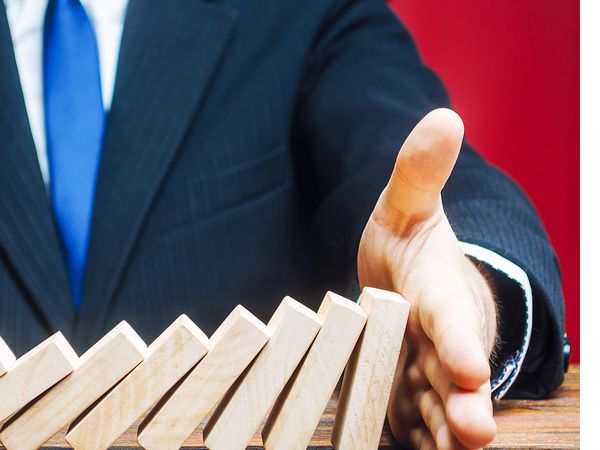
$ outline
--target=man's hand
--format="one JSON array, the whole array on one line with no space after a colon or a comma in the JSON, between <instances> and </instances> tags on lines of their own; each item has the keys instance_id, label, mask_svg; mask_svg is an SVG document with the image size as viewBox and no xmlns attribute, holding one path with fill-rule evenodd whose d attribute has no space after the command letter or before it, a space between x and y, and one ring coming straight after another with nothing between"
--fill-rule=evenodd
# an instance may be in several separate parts
<instances>
[{"instance_id":1,"label":"man's hand","mask_svg":"<svg viewBox=\"0 0 600 450\"><path fill-rule=\"evenodd\" d=\"M388 411L388 418L395 438L419 448L460 449L482 447L493 439L496 429L491 404L489 358L496 338L496 312L492 294L484 278L464 254L444 212L440 193L452 170L458 156L464 129L460 116L448 109L438 109L428 114L415 128L402 146L391 179L382 193L363 233L358 256L358 273L361 286L372 286L399 292L411 303L411 311L402 352L397 370Z\"/></svg>"}]
</instances>

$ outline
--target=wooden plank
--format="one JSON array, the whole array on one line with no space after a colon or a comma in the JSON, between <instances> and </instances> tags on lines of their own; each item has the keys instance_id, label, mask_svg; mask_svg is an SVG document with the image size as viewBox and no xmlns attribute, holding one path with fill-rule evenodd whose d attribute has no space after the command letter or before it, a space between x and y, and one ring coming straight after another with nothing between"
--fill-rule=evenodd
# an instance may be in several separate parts
<instances>
[{"instance_id":1,"label":"wooden plank","mask_svg":"<svg viewBox=\"0 0 600 450\"><path fill-rule=\"evenodd\" d=\"M0 377L6 373L12 366L16 360L15 356L0 336Z\"/></svg>"},{"instance_id":2,"label":"wooden plank","mask_svg":"<svg viewBox=\"0 0 600 450\"><path fill-rule=\"evenodd\" d=\"M0 441L10 450L36 450L59 430L70 423L139 364L143 361L147 351L146 345L127 322L122 322L99 341L80 358L74 371L65 378L7 426L0 434Z\"/></svg>"},{"instance_id":3,"label":"wooden plank","mask_svg":"<svg viewBox=\"0 0 600 450\"><path fill-rule=\"evenodd\" d=\"M269 338L269 332L266 326L242 306L237 306L211 337L209 353L191 372L181 383L168 399L163 399L140 427L138 441L146 450L174 450L179 449L196 428L215 406L264 346Z\"/></svg>"},{"instance_id":4,"label":"wooden plank","mask_svg":"<svg viewBox=\"0 0 600 450\"><path fill-rule=\"evenodd\" d=\"M319 309L318 315L323 324L308 353L276 404L264 427L262 434L265 450L303 450L308 446L321 417L348 361L367 320L366 312L356 303L328 291Z\"/></svg>"},{"instance_id":5,"label":"wooden plank","mask_svg":"<svg viewBox=\"0 0 600 450\"><path fill-rule=\"evenodd\" d=\"M317 333L321 325L319 317L312 311L289 297L286 297L276 311L267 326L272 337L256 358L253 364L243 376L238 384L234 386L216 410L204 431L204 441L206 446L212 450L243 450L246 446L298 365Z\"/></svg>"},{"instance_id":6,"label":"wooden plank","mask_svg":"<svg viewBox=\"0 0 600 450\"><path fill-rule=\"evenodd\" d=\"M76 366L78 357L62 334L58 332L31 350L16 361L10 370L0 378L0 422L8 418L38 396L72 372Z\"/></svg>"},{"instance_id":7,"label":"wooden plank","mask_svg":"<svg viewBox=\"0 0 600 450\"><path fill-rule=\"evenodd\" d=\"M378 448L383 427L393 379L407 322L410 306L399 294L372 288L365 288L362 293L360 304L369 316L360 341L357 346L347 367L343 381L338 412L335 421L332 438L335 449L343 450L362 449L366 450Z\"/></svg>"},{"instance_id":8,"label":"wooden plank","mask_svg":"<svg viewBox=\"0 0 600 450\"><path fill-rule=\"evenodd\" d=\"M565 376L565 381L559 389L543 400L502 400L494 403L494 415L498 429L497 434L493 442L485 448L492 450L502 450L509 449L514 450L547 449L569 450L580 448L580 366L572 364L569 371Z\"/></svg>"},{"instance_id":9,"label":"wooden plank","mask_svg":"<svg viewBox=\"0 0 600 450\"><path fill-rule=\"evenodd\" d=\"M83 450L106 449L139 418L151 407L206 354L209 345L208 340L199 328L186 316L182 315L149 346L147 358L139 365L109 393L88 413L73 425L65 438L73 448Z\"/></svg>"}]
</instances>

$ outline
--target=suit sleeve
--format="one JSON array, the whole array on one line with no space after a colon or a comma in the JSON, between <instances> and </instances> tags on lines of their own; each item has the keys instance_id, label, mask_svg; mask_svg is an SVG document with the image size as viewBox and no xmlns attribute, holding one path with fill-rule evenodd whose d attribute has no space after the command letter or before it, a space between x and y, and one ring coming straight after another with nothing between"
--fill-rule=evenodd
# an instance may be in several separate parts
<instances>
[{"instance_id":1,"label":"suit sleeve","mask_svg":"<svg viewBox=\"0 0 600 450\"><path fill-rule=\"evenodd\" d=\"M324 251L325 260L336 269L338 282L355 280L357 250L362 231L372 209L393 168L397 152L409 132L425 114L436 107L449 107L449 99L441 82L422 62L409 33L382 0L341 0L333 3L315 39L303 79L292 136L299 183L316 234ZM515 264L526 273L531 285L533 304L533 325L527 354L507 396L536 398L543 397L558 387L563 379L563 351L564 313L559 266L541 222L526 195L504 174L484 161L469 145L465 143L454 171L443 192L444 207L457 236L462 242L485 248ZM522 291L499 279L497 295L500 313L501 355L508 355L522 345L525 310ZM502 361L492 361L495 370L502 370Z\"/></svg>"}]
</instances>

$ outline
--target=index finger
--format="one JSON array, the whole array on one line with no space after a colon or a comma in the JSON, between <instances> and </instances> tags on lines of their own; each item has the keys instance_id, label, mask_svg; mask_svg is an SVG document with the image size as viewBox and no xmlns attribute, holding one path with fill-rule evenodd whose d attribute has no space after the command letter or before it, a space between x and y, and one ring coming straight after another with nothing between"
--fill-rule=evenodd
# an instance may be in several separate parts
<instances>
[{"instance_id":1,"label":"index finger","mask_svg":"<svg viewBox=\"0 0 600 450\"><path fill-rule=\"evenodd\" d=\"M490 378L490 369L488 359L485 353L481 335L482 325L482 317L473 294L464 278L459 276L446 276L443 283L438 279L424 287L419 295L418 304L419 320L424 332L433 342L441 364L456 385L464 389L477 389Z\"/></svg>"}]
</instances>

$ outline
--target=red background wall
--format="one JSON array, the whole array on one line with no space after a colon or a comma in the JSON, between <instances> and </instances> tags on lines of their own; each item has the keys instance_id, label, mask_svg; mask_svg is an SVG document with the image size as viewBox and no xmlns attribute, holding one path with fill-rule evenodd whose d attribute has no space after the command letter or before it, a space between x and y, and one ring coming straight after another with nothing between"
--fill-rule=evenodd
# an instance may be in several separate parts
<instances>
[{"instance_id":1,"label":"red background wall","mask_svg":"<svg viewBox=\"0 0 600 450\"><path fill-rule=\"evenodd\" d=\"M454 107L464 119L467 139L490 161L506 171L523 186L539 211L558 255L562 270L567 311L567 332L572 344L572 360L579 362L579 2L560 0L515 0L511 1L469 0L392 0L392 6L413 33L425 60L444 81L451 95Z\"/></svg>"}]
</instances>

